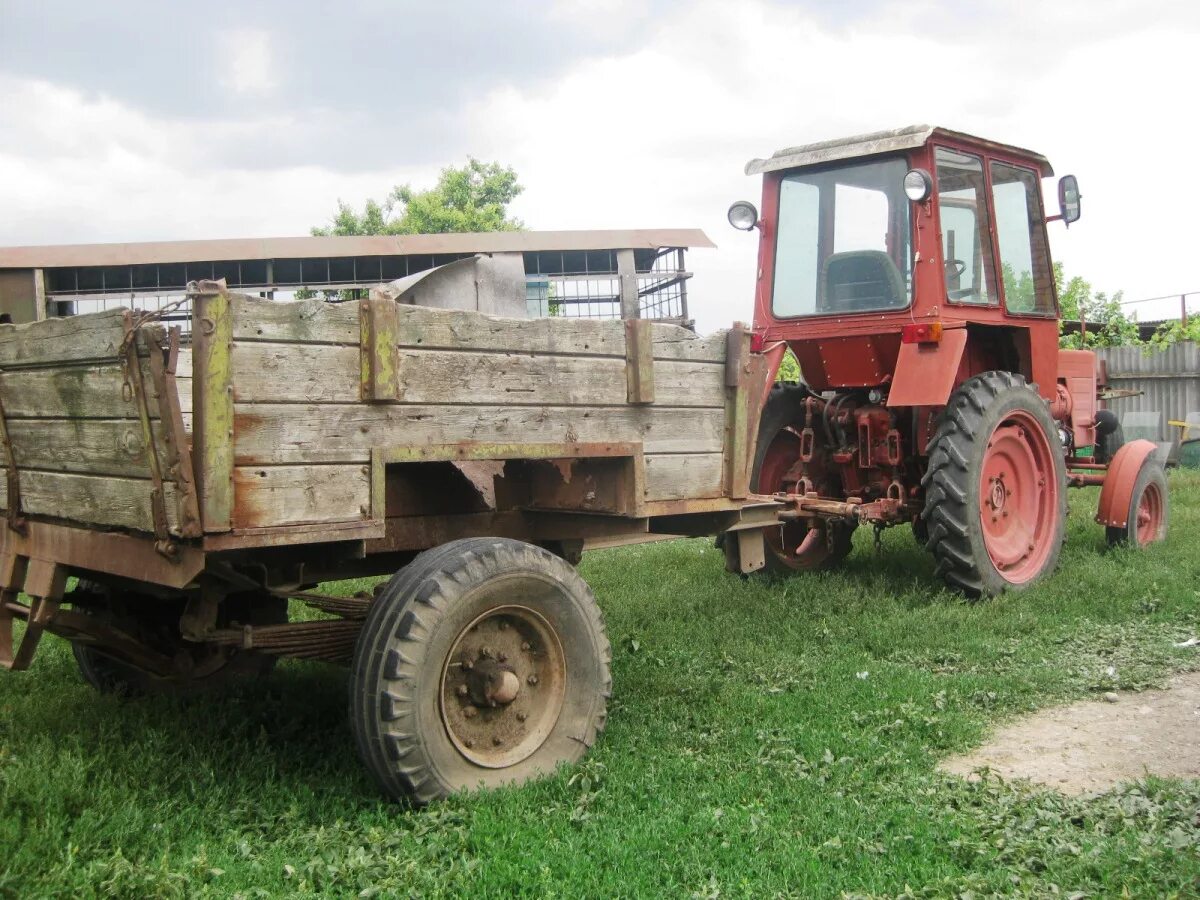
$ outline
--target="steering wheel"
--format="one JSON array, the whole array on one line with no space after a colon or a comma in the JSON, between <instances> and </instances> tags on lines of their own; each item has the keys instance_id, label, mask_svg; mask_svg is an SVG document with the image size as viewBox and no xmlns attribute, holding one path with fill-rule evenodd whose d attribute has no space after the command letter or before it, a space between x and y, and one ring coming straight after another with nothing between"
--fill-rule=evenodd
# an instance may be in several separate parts
<instances>
[{"instance_id":1,"label":"steering wheel","mask_svg":"<svg viewBox=\"0 0 1200 900\"><path fill-rule=\"evenodd\" d=\"M967 266L965 261L957 259L947 259L945 262L946 275L957 279L963 275Z\"/></svg>"}]
</instances>

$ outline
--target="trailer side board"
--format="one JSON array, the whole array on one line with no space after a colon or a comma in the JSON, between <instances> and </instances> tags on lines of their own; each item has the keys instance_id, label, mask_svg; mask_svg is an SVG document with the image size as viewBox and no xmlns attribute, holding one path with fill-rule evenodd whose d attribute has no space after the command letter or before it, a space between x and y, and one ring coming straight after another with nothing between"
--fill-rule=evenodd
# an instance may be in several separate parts
<instances>
[{"instance_id":1,"label":"trailer side board","mask_svg":"<svg viewBox=\"0 0 1200 900\"><path fill-rule=\"evenodd\" d=\"M476 460L488 445L572 446L600 442L638 446L641 503L720 498L724 491L722 457L727 431L726 340L723 333L702 339L677 325L654 324L649 327L655 390L653 403L628 403L626 330L622 322L566 318L504 319L473 312L398 305L396 322L374 329L363 318L371 313L369 303L314 300L279 302L230 293L233 492L231 523L234 531L325 521L378 520L383 513L371 490L372 452L409 459L411 447L464 445ZM366 386L381 348L362 345L364 335L395 335L395 395L379 397L375 384ZM462 481L487 494L486 479L463 467ZM202 396L197 391L192 408L201 410ZM388 505L387 516L407 514ZM201 384L198 358L195 384ZM452 479L443 488L458 489Z\"/></svg>"}]
</instances>

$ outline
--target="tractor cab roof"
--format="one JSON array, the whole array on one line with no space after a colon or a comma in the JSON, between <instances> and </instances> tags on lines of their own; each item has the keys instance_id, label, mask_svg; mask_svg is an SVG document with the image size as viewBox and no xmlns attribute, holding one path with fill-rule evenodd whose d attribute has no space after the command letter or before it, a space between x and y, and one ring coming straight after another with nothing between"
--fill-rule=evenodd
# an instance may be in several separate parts
<instances>
[{"instance_id":1,"label":"tractor cab roof","mask_svg":"<svg viewBox=\"0 0 1200 900\"><path fill-rule=\"evenodd\" d=\"M916 125L893 130L882 131L781 149L766 159L754 159L746 164L745 171L748 175L822 164L836 161L918 148L936 137L958 144L970 145L983 150L996 150L1025 158L1039 167L1042 177L1054 175L1048 159L1038 153L939 127L924 125Z\"/></svg>"}]
</instances>

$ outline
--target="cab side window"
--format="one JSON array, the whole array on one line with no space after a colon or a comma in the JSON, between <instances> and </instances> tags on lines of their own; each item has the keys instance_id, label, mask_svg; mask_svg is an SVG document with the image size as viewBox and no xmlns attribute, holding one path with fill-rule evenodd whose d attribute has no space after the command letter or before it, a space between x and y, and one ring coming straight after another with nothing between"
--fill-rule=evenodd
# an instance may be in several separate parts
<instances>
[{"instance_id":1,"label":"cab side window","mask_svg":"<svg viewBox=\"0 0 1200 900\"><path fill-rule=\"evenodd\" d=\"M935 155L942 252L947 299L951 302L984 305L996 305L998 296L991 246L983 162L981 158L975 155L938 147Z\"/></svg>"},{"instance_id":2,"label":"cab side window","mask_svg":"<svg viewBox=\"0 0 1200 900\"><path fill-rule=\"evenodd\" d=\"M1050 276L1049 257L1038 194L1037 175L1032 171L997 162L991 162L992 191L1005 301L1009 312L1053 316L1056 312Z\"/></svg>"}]
</instances>

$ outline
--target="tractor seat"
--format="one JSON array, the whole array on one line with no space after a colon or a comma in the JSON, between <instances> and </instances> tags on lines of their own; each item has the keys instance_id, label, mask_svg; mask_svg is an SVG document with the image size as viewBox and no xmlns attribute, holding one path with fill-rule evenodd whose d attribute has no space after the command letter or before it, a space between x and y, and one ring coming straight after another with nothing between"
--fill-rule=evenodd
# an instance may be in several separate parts
<instances>
[{"instance_id":1,"label":"tractor seat","mask_svg":"<svg viewBox=\"0 0 1200 900\"><path fill-rule=\"evenodd\" d=\"M819 312L841 312L868 311L904 308L908 303L902 275L888 254L881 251L862 250L831 254L825 261L822 272L818 308Z\"/></svg>"}]
</instances>

